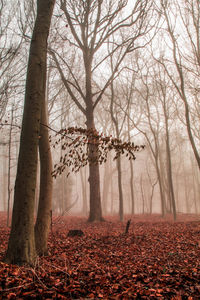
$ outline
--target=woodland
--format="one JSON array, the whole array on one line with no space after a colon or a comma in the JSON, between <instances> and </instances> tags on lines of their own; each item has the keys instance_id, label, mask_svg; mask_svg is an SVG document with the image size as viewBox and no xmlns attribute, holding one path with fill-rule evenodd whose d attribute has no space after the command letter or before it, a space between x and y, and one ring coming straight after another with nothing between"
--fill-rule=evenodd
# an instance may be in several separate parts
<instances>
[{"instance_id":1,"label":"woodland","mask_svg":"<svg viewBox=\"0 0 200 300\"><path fill-rule=\"evenodd\" d=\"M0 0L0 228L0 299L199 299L200 291L200 85L200 0L36 0L10 1Z\"/></svg>"}]
</instances>

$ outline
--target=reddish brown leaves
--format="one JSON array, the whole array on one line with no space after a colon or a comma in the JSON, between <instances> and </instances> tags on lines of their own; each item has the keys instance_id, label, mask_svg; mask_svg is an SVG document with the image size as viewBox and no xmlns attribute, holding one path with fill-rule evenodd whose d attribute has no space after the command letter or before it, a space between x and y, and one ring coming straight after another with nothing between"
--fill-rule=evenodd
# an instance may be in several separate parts
<instances>
[{"instance_id":1,"label":"reddish brown leaves","mask_svg":"<svg viewBox=\"0 0 200 300\"><path fill-rule=\"evenodd\" d=\"M129 159L135 159L135 152L142 150L144 147L143 145L139 146L133 144L135 143L124 142L111 136L105 136L92 129L89 130L81 128L73 127L69 127L71 128L60 130L56 135L56 140L53 145L54 149L56 146L61 144L62 149L65 153L60 159L59 163L54 165L54 170L52 176L56 178L56 176L62 174L66 167L72 172L78 172L81 167L83 167L89 163L97 163L101 164L106 162L108 153L112 150L114 151L115 155L114 159L116 159L121 155L125 155ZM91 156L91 151L88 151L88 147L92 147L93 145L95 154ZM67 176L71 173L69 172Z\"/></svg>"},{"instance_id":2,"label":"reddish brown leaves","mask_svg":"<svg viewBox=\"0 0 200 300\"><path fill-rule=\"evenodd\" d=\"M54 223L53 230L49 240L49 246L50 256L39 259L35 268L26 268L0 263L0 295L6 299L56 299L83 299L87 298L96 299L198 299L200 292L200 249L198 245L200 238L200 222L191 219L184 223L180 216L177 222L163 221L157 216L144 218L137 216L132 219L128 235L124 234L126 223L119 223L115 218L110 218L105 222L101 223L89 224L82 218L63 217L61 221ZM0 238L3 245L0 252L2 258L5 251L5 241L8 237L8 232L5 226L2 226ZM67 237L68 230L75 228L84 230L84 237Z\"/></svg>"}]
</instances>

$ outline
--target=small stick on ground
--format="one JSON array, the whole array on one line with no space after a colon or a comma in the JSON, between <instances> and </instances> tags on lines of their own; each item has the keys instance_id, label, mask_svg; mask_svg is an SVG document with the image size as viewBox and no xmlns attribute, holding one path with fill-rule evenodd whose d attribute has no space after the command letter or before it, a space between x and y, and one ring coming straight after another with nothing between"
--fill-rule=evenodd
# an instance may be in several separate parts
<instances>
[{"instance_id":1,"label":"small stick on ground","mask_svg":"<svg viewBox=\"0 0 200 300\"><path fill-rule=\"evenodd\" d=\"M125 234L128 234L129 227L130 227L131 220L130 218L127 222L125 232Z\"/></svg>"}]
</instances>

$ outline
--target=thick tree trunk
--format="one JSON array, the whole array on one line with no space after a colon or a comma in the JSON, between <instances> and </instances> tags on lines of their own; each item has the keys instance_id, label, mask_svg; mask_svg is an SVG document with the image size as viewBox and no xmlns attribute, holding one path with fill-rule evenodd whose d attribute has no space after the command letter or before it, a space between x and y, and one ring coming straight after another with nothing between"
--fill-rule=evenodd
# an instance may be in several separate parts
<instances>
[{"instance_id":1,"label":"thick tree trunk","mask_svg":"<svg viewBox=\"0 0 200 300\"><path fill-rule=\"evenodd\" d=\"M89 180L90 194L90 211L88 221L90 222L97 221L101 221L103 220L102 215L101 203L100 188L100 182L99 165L97 161L98 159L98 145L90 145L88 146L89 156L89 161L90 159L89 166L89 177L88 182Z\"/></svg>"},{"instance_id":2,"label":"thick tree trunk","mask_svg":"<svg viewBox=\"0 0 200 300\"><path fill-rule=\"evenodd\" d=\"M8 169L7 164L7 156L6 158L7 154L6 147L4 144L3 149L3 162L2 167L3 171L2 169L3 175L3 180L2 184L3 182L2 188L3 188L2 192L3 196L3 211L6 211L7 209L7 200L6 202L7 198L7 178L6 174Z\"/></svg>"},{"instance_id":3,"label":"thick tree trunk","mask_svg":"<svg viewBox=\"0 0 200 300\"><path fill-rule=\"evenodd\" d=\"M100 182L99 169L99 165L97 164L90 163L89 168L89 174L90 194L90 211L88 220L89 222L98 221L103 221L101 208L100 187Z\"/></svg>"},{"instance_id":4,"label":"thick tree trunk","mask_svg":"<svg viewBox=\"0 0 200 300\"><path fill-rule=\"evenodd\" d=\"M47 246L48 237L50 228L52 209L52 196L53 180L51 175L52 171L52 161L50 145L49 140L48 128L43 125L47 125L47 113L45 99L44 97L42 105L41 119L40 134L39 144L40 164L40 189L38 209L37 217L35 227L35 238L36 250L38 255L44 255L48 253Z\"/></svg>"},{"instance_id":5,"label":"thick tree trunk","mask_svg":"<svg viewBox=\"0 0 200 300\"><path fill-rule=\"evenodd\" d=\"M29 59L26 82L26 87L24 111L23 116L21 136L16 180L15 185L14 203L11 229L5 261L8 263L19 264L34 264L36 257L34 230L34 209L37 167L39 134L40 130L41 107L44 96L44 81L46 77L47 40L49 32L51 17L55 0L37 0L37 15L30 47Z\"/></svg>"},{"instance_id":6,"label":"thick tree trunk","mask_svg":"<svg viewBox=\"0 0 200 300\"><path fill-rule=\"evenodd\" d=\"M98 153L98 145L88 144L89 168L89 180L88 178L90 189L90 209L88 221L90 222L99 221L103 221L102 214L101 202L100 187L100 176L99 172ZM94 115L93 99L92 92L92 75L91 68L92 58L86 49L84 60L85 64L86 84L86 113L85 111L87 130L91 129L95 130Z\"/></svg>"},{"instance_id":7,"label":"thick tree trunk","mask_svg":"<svg viewBox=\"0 0 200 300\"><path fill-rule=\"evenodd\" d=\"M91 222L97 221L101 221L103 220L102 215L101 200L100 191L100 176L99 172L98 153L98 145L90 144L88 145L89 167L89 177L88 182L89 180L90 198L90 209L88 221ZM86 116L87 118L87 129L91 129L95 130L93 115L93 110L89 110Z\"/></svg>"},{"instance_id":8,"label":"thick tree trunk","mask_svg":"<svg viewBox=\"0 0 200 300\"><path fill-rule=\"evenodd\" d=\"M12 105L11 118L11 123L9 133L9 137L8 154L8 177L7 190L8 194L7 205L7 226L9 226L10 222L10 216L11 198L11 154L12 138L12 134L13 120L13 116L14 108Z\"/></svg>"}]
</instances>

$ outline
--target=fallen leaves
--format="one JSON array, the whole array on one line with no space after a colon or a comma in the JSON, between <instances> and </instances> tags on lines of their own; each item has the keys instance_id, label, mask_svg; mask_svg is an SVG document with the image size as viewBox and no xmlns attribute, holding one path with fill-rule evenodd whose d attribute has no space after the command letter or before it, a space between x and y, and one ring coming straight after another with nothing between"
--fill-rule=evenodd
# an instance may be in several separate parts
<instances>
[{"instance_id":1,"label":"fallen leaves","mask_svg":"<svg viewBox=\"0 0 200 300\"><path fill-rule=\"evenodd\" d=\"M10 265L0 262L0 299L43 299L128 299L199 299L200 289L200 249L198 243L200 236L199 227L200 221L192 220L184 221L181 217L176 223L168 220L163 221L157 216L143 218L135 215L132 220L128 235L123 234L127 222L121 223L114 218L109 218L106 222L91 224L86 223L86 219L73 217L62 217L62 223L54 225L49 240L49 257L38 258L35 268L27 268ZM2 219L1 225L0 244L0 255L2 261L9 233ZM66 237L70 229L83 229L84 236Z\"/></svg>"}]
</instances>

